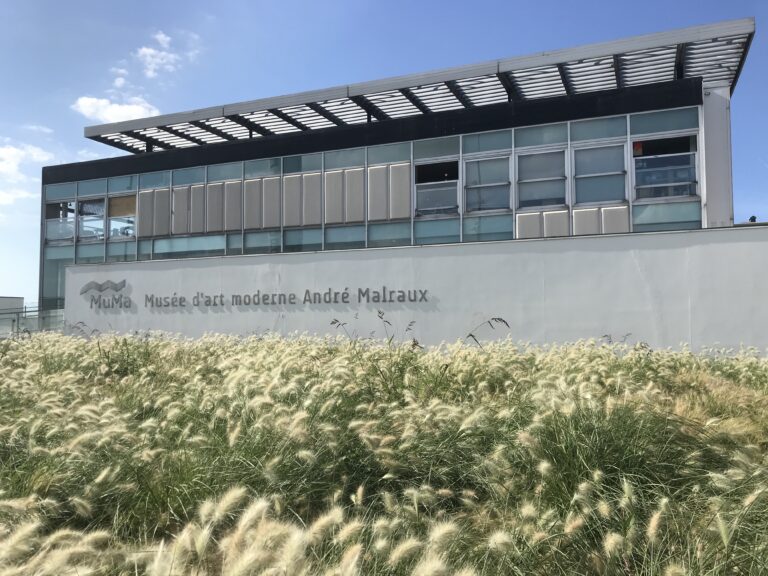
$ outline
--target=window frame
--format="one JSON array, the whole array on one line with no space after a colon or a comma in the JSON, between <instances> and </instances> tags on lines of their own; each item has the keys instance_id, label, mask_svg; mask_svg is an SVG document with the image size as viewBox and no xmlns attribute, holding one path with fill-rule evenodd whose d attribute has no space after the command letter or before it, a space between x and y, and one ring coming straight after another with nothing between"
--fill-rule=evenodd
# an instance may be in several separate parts
<instances>
[{"instance_id":1,"label":"window frame","mask_svg":"<svg viewBox=\"0 0 768 576\"><path fill-rule=\"evenodd\" d=\"M555 210L570 209L572 205L571 194L571 176L570 163L568 159L569 144L565 143L557 146L551 146L553 145L525 147L521 149L515 148L514 161L514 213L541 212ZM519 180L519 157L538 154L552 153L553 152L562 152L565 175L561 178L554 178L534 179L522 181ZM562 180L565 182L564 199L564 203L521 207L519 204L519 184L529 182L552 181L554 180Z\"/></svg>"},{"instance_id":2,"label":"window frame","mask_svg":"<svg viewBox=\"0 0 768 576\"><path fill-rule=\"evenodd\" d=\"M628 149L627 153L631 162L630 176L631 180L631 203L640 205L645 204L652 204L664 202L675 202L698 201L703 204L704 200L702 195L701 184L702 141L700 128L696 129L679 130L642 135L642 137L629 137L628 142ZM696 136L696 152L678 153L666 155L654 155L658 156L670 156L678 154L694 154L694 159L696 194L692 195L663 197L657 198L637 198L637 191L635 165L635 157L632 153L632 146L634 142L650 141L668 138L685 137Z\"/></svg>"},{"instance_id":3,"label":"window frame","mask_svg":"<svg viewBox=\"0 0 768 576\"><path fill-rule=\"evenodd\" d=\"M108 242L116 242L135 241L137 237L138 211L138 192L132 192L126 191L119 194L114 194L107 197L105 208L105 212L106 230L105 237ZM110 210L110 202L112 198L121 198L124 197L133 197L134 201L134 232L132 236L114 236L111 234L110 221L112 217Z\"/></svg>"},{"instance_id":4,"label":"window frame","mask_svg":"<svg viewBox=\"0 0 768 576\"><path fill-rule=\"evenodd\" d=\"M412 160L411 164L412 190L412 212L411 219L414 224L416 220L430 219L451 218L461 215L463 211L462 194L459 184L463 182L463 167L461 154L450 156L444 156L426 159ZM457 162L457 180L448 180L422 184L455 183L456 188L455 197L456 212L431 212L420 214L418 207L418 195L419 189L416 180L416 175L417 167L426 165L443 163L447 162ZM416 226L412 225L412 243L415 237L413 231Z\"/></svg>"},{"instance_id":5,"label":"window frame","mask_svg":"<svg viewBox=\"0 0 768 576\"><path fill-rule=\"evenodd\" d=\"M571 208L610 206L625 205L629 204L629 190L630 182L628 166L628 162L633 160L628 156L629 152L629 148L626 137L615 137L610 139L604 139L585 141L578 141L578 145L571 145L570 150L570 160L571 168L569 180L572 182L572 196L570 204ZM576 152L582 150L592 150L602 148L615 148L620 146L622 147L624 162L624 170L621 172L614 172L598 173L578 176L576 170ZM576 183L577 179L591 178L603 176L612 176L615 175L624 175L624 197L620 200L611 200L588 202L578 202L577 199Z\"/></svg>"},{"instance_id":6,"label":"window frame","mask_svg":"<svg viewBox=\"0 0 768 576\"><path fill-rule=\"evenodd\" d=\"M497 151L475 153L463 156L459 175L462 185L462 195L461 213L464 215L481 215L504 214L510 213L514 208L513 193L514 171L514 164L511 152L501 153ZM489 160L500 160L504 158L507 162L508 169L507 173L508 179L506 183L508 188L508 202L506 208L499 208L471 210L467 210L467 193L469 189L473 189L498 186L505 184L505 182L472 186L467 184L467 164L471 162L479 162Z\"/></svg>"}]
</instances>

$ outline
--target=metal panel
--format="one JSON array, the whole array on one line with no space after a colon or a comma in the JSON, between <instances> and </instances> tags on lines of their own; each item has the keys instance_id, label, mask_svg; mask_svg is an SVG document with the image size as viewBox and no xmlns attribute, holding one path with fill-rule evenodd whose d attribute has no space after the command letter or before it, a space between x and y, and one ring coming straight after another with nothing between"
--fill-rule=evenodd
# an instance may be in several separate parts
<instances>
[{"instance_id":1,"label":"metal panel","mask_svg":"<svg viewBox=\"0 0 768 576\"><path fill-rule=\"evenodd\" d=\"M205 231L205 187L202 185L196 185L191 187L190 210L190 233L201 233Z\"/></svg>"},{"instance_id":2,"label":"metal panel","mask_svg":"<svg viewBox=\"0 0 768 576\"><path fill-rule=\"evenodd\" d=\"M223 183L207 184L206 203L206 231L210 232L223 231L224 201L224 187Z\"/></svg>"},{"instance_id":3,"label":"metal panel","mask_svg":"<svg viewBox=\"0 0 768 576\"><path fill-rule=\"evenodd\" d=\"M224 226L225 230L240 230L242 227L242 204L243 200L242 191L242 183L238 181L225 183L225 219Z\"/></svg>"},{"instance_id":4,"label":"metal panel","mask_svg":"<svg viewBox=\"0 0 768 576\"><path fill-rule=\"evenodd\" d=\"M404 164L398 164L389 166L390 193L389 204L390 219L409 218L411 214L411 187L410 180L411 166L409 162Z\"/></svg>"},{"instance_id":5,"label":"metal panel","mask_svg":"<svg viewBox=\"0 0 768 576\"><path fill-rule=\"evenodd\" d=\"M321 224L322 218L322 177L320 173L303 174L303 225L317 225Z\"/></svg>"},{"instance_id":6,"label":"metal panel","mask_svg":"<svg viewBox=\"0 0 768 576\"><path fill-rule=\"evenodd\" d=\"M155 190L153 223L153 235L158 236L165 236L170 234L170 212L171 208L170 189L159 189Z\"/></svg>"},{"instance_id":7,"label":"metal panel","mask_svg":"<svg viewBox=\"0 0 768 576\"><path fill-rule=\"evenodd\" d=\"M263 228L275 228L280 227L280 177L274 177L263 179Z\"/></svg>"},{"instance_id":8,"label":"metal panel","mask_svg":"<svg viewBox=\"0 0 768 576\"><path fill-rule=\"evenodd\" d=\"M263 206L262 191L262 179L250 180L245 182L244 197L244 225L245 229L256 229L262 227Z\"/></svg>"},{"instance_id":9,"label":"metal panel","mask_svg":"<svg viewBox=\"0 0 768 576\"><path fill-rule=\"evenodd\" d=\"M521 239L539 238L542 237L541 212L534 212L532 213L520 213L516 215L516 229L517 237Z\"/></svg>"},{"instance_id":10,"label":"metal panel","mask_svg":"<svg viewBox=\"0 0 768 576\"><path fill-rule=\"evenodd\" d=\"M587 209L577 209L573 211L573 233L575 236L584 235L595 235L600 233L600 219L599 208L591 208Z\"/></svg>"},{"instance_id":11,"label":"metal panel","mask_svg":"<svg viewBox=\"0 0 768 576\"><path fill-rule=\"evenodd\" d=\"M625 233L629 232L629 210L628 206L619 206L615 207L606 207L601 209L602 221L602 230L603 234Z\"/></svg>"},{"instance_id":12,"label":"metal panel","mask_svg":"<svg viewBox=\"0 0 768 576\"><path fill-rule=\"evenodd\" d=\"M301 186L302 182L302 175L291 175L283 177L283 226L300 226L302 222L301 214L302 210Z\"/></svg>"},{"instance_id":13,"label":"metal panel","mask_svg":"<svg viewBox=\"0 0 768 576\"><path fill-rule=\"evenodd\" d=\"M137 215L138 221L137 237L148 237L153 235L153 224L154 202L154 191L150 190L140 192L138 198L138 213Z\"/></svg>"},{"instance_id":14,"label":"metal panel","mask_svg":"<svg viewBox=\"0 0 768 576\"><path fill-rule=\"evenodd\" d=\"M568 210L563 210L561 211L551 211L543 213L544 235L546 237L557 237L568 236L569 234Z\"/></svg>"},{"instance_id":15,"label":"metal panel","mask_svg":"<svg viewBox=\"0 0 768 576\"><path fill-rule=\"evenodd\" d=\"M388 216L388 166L376 166L368 169L368 219L372 221L386 220Z\"/></svg>"},{"instance_id":16,"label":"metal panel","mask_svg":"<svg viewBox=\"0 0 768 576\"><path fill-rule=\"evenodd\" d=\"M346 222L362 222L364 219L364 170L363 168L345 170L344 174L345 204Z\"/></svg>"},{"instance_id":17,"label":"metal panel","mask_svg":"<svg viewBox=\"0 0 768 576\"><path fill-rule=\"evenodd\" d=\"M325 172L325 223L340 223L344 221L344 172L340 171Z\"/></svg>"},{"instance_id":18,"label":"metal panel","mask_svg":"<svg viewBox=\"0 0 768 576\"><path fill-rule=\"evenodd\" d=\"M189 187L174 187L172 197L172 234L185 234L189 233L189 224L190 192Z\"/></svg>"},{"instance_id":19,"label":"metal panel","mask_svg":"<svg viewBox=\"0 0 768 576\"><path fill-rule=\"evenodd\" d=\"M705 162L700 170L706 174L700 174L700 178L704 183L702 192L705 208L703 227L710 228L732 226L734 222L730 109L730 92L727 87L705 90L702 113L704 138L703 145Z\"/></svg>"}]
</instances>

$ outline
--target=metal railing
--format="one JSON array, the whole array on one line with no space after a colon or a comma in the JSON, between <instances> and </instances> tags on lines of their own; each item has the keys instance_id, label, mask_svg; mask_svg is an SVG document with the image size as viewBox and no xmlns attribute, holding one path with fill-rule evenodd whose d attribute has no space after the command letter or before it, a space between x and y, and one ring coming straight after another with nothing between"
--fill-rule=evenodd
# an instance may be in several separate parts
<instances>
[{"instance_id":1,"label":"metal railing","mask_svg":"<svg viewBox=\"0 0 768 576\"><path fill-rule=\"evenodd\" d=\"M37 306L26 306L18 309L0 310L0 339L11 338L42 331L57 331L63 329L64 325L63 309L42 309Z\"/></svg>"}]
</instances>

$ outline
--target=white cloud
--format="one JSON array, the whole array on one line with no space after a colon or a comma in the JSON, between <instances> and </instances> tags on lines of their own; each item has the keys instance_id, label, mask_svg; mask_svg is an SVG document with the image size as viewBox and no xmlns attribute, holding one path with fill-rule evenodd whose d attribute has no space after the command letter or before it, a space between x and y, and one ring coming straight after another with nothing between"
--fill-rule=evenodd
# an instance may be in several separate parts
<instances>
[{"instance_id":1,"label":"white cloud","mask_svg":"<svg viewBox=\"0 0 768 576\"><path fill-rule=\"evenodd\" d=\"M81 149L77 151L77 156L79 160L87 161L90 160L99 159L105 157L104 155L85 149Z\"/></svg>"},{"instance_id":2,"label":"white cloud","mask_svg":"<svg viewBox=\"0 0 768 576\"><path fill-rule=\"evenodd\" d=\"M117 76L113 81L113 87L118 88L122 88L125 86L126 82L126 78L121 76Z\"/></svg>"},{"instance_id":3,"label":"white cloud","mask_svg":"<svg viewBox=\"0 0 768 576\"><path fill-rule=\"evenodd\" d=\"M36 146L26 144L22 144L18 146L8 144L0 147L0 186L6 187L9 183L13 184L31 180L31 178L22 173L21 168L22 164L35 163L39 164L53 160L53 155L46 151Z\"/></svg>"},{"instance_id":4,"label":"white cloud","mask_svg":"<svg viewBox=\"0 0 768 576\"><path fill-rule=\"evenodd\" d=\"M125 76L129 75L129 73L127 69L118 67L112 67L110 70L111 73L117 76Z\"/></svg>"},{"instance_id":5,"label":"white cloud","mask_svg":"<svg viewBox=\"0 0 768 576\"><path fill-rule=\"evenodd\" d=\"M161 31L158 31L153 37L157 42L163 49L169 49L171 41L171 37L165 34Z\"/></svg>"},{"instance_id":6,"label":"white cloud","mask_svg":"<svg viewBox=\"0 0 768 576\"><path fill-rule=\"evenodd\" d=\"M0 205L10 205L18 200L32 198L36 198L37 194L18 188L10 188L6 189L0 188Z\"/></svg>"},{"instance_id":7,"label":"white cloud","mask_svg":"<svg viewBox=\"0 0 768 576\"><path fill-rule=\"evenodd\" d=\"M127 98L124 103L114 102L107 98L99 98L87 96L82 96L70 107L89 119L104 123L111 123L158 115L159 110L143 98L138 96Z\"/></svg>"},{"instance_id":8,"label":"white cloud","mask_svg":"<svg viewBox=\"0 0 768 576\"><path fill-rule=\"evenodd\" d=\"M53 134L54 130L44 125L30 124L31 125L24 125L22 128L28 131L37 132L47 134Z\"/></svg>"}]
</instances>

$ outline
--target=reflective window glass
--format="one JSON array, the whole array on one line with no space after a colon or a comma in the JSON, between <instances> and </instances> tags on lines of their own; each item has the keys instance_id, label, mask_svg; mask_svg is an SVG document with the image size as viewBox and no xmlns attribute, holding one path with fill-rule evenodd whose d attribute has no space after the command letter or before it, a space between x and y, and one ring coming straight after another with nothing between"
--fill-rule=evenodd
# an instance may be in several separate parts
<instances>
[{"instance_id":1,"label":"reflective window glass","mask_svg":"<svg viewBox=\"0 0 768 576\"><path fill-rule=\"evenodd\" d=\"M76 261L78 264L89 263L99 263L104 262L105 248L103 243L96 243L92 244L79 244L76 248Z\"/></svg>"},{"instance_id":2,"label":"reflective window glass","mask_svg":"<svg viewBox=\"0 0 768 576\"><path fill-rule=\"evenodd\" d=\"M509 191L509 158L500 158L467 162L465 166L466 193L465 198L465 207L466 211L498 209L510 208Z\"/></svg>"},{"instance_id":3,"label":"reflective window glass","mask_svg":"<svg viewBox=\"0 0 768 576\"><path fill-rule=\"evenodd\" d=\"M624 146L612 146L610 147L604 147L574 150L575 162L575 168L577 176L607 173L615 173L624 171Z\"/></svg>"},{"instance_id":4,"label":"reflective window glass","mask_svg":"<svg viewBox=\"0 0 768 576\"><path fill-rule=\"evenodd\" d=\"M108 202L109 234L111 238L123 238L135 236L136 206L136 197L132 195L127 196L111 197Z\"/></svg>"},{"instance_id":5,"label":"reflective window glass","mask_svg":"<svg viewBox=\"0 0 768 576\"><path fill-rule=\"evenodd\" d=\"M125 242L111 242L107 244L106 251L106 262L120 262L136 260L136 241L127 241Z\"/></svg>"},{"instance_id":6,"label":"reflective window glass","mask_svg":"<svg viewBox=\"0 0 768 576\"><path fill-rule=\"evenodd\" d=\"M140 189L146 189L167 188L170 184L170 172L166 171L156 172L144 174L141 174L139 178Z\"/></svg>"},{"instance_id":7,"label":"reflective window glass","mask_svg":"<svg viewBox=\"0 0 768 576\"><path fill-rule=\"evenodd\" d=\"M519 128L515 129L515 143L516 147L522 147L566 143L568 138L568 134L567 123Z\"/></svg>"},{"instance_id":8,"label":"reflective window glass","mask_svg":"<svg viewBox=\"0 0 768 576\"><path fill-rule=\"evenodd\" d=\"M565 203L565 155L563 151L523 155L518 157L518 204L520 208L549 205L559 205Z\"/></svg>"},{"instance_id":9,"label":"reflective window glass","mask_svg":"<svg viewBox=\"0 0 768 576\"><path fill-rule=\"evenodd\" d=\"M46 239L51 240L64 240L73 238L75 229L75 201L63 202L47 203L45 209L45 225L46 229L45 234Z\"/></svg>"},{"instance_id":10,"label":"reflective window glass","mask_svg":"<svg viewBox=\"0 0 768 576\"><path fill-rule=\"evenodd\" d=\"M281 173L281 158L271 158L267 159L261 159L244 162L244 175L245 179L250 179L268 176L279 176Z\"/></svg>"},{"instance_id":11,"label":"reflective window glass","mask_svg":"<svg viewBox=\"0 0 768 576\"><path fill-rule=\"evenodd\" d=\"M570 133L571 141L578 141L609 138L626 136L627 124L625 115L620 117L602 118L581 121L571 122Z\"/></svg>"},{"instance_id":12,"label":"reflective window glass","mask_svg":"<svg viewBox=\"0 0 768 576\"><path fill-rule=\"evenodd\" d=\"M476 217L466 217L463 221L463 242L469 242L508 240L514 238L513 228L514 224L514 217L511 215L500 215Z\"/></svg>"},{"instance_id":13,"label":"reflective window glass","mask_svg":"<svg viewBox=\"0 0 768 576\"><path fill-rule=\"evenodd\" d=\"M108 183L108 190L109 194L132 191L136 191L138 186L138 176L134 175L130 175L128 176L121 176L109 178Z\"/></svg>"},{"instance_id":14,"label":"reflective window glass","mask_svg":"<svg viewBox=\"0 0 768 576\"><path fill-rule=\"evenodd\" d=\"M294 229L284 231L284 252L318 251L322 249L322 229Z\"/></svg>"},{"instance_id":15,"label":"reflective window glass","mask_svg":"<svg viewBox=\"0 0 768 576\"><path fill-rule=\"evenodd\" d=\"M227 255L235 255L243 253L243 233L232 233L227 235L227 244L226 251Z\"/></svg>"},{"instance_id":16,"label":"reflective window glass","mask_svg":"<svg viewBox=\"0 0 768 576\"><path fill-rule=\"evenodd\" d=\"M622 201L626 198L624 164L624 146L612 146L587 149L574 150L575 178L576 203L615 201Z\"/></svg>"},{"instance_id":17,"label":"reflective window glass","mask_svg":"<svg viewBox=\"0 0 768 576\"><path fill-rule=\"evenodd\" d=\"M78 196L83 197L105 195L107 190L107 181L104 179L92 180L82 181L78 183Z\"/></svg>"},{"instance_id":18,"label":"reflective window glass","mask_svg":"<svg viewBox=\"0 0 768 576\"><path fill-rule=\"evenodd\" d=\"M363 166L365 163L365 148L358 148L356 149L342 150L325 152L324 165L324 170L329 170L341 168Z\"/></svg>"},{"instance_id":19,"label":"reflective window glass","mask_svg":"<svg viewBox=\"0 0 768 576\"><path fill-rule=\"evenodd\" d=\"M54 184L45 186L45 196L47 200L55 200L69 198L73 198L76 196L77 186L77 182L68 182L70 183Z\"/></svg>"},{"instance_id":20,"label":"reflective window glass","mask_svg":"<svg viewBox=\"0 0 768 576\"><path fill-rule=\"evenodd\" d=\"M518 157L518 181L524 181L551 178L565 178L565 155L563 151L537 154L522 155Z\"/></svg>"},{"instance_id":21,"label":"reflective window glass","mask_svg":"<svg viewBox=\"0 0 768 576\"><path fill-rule=\"evenodd\" d=\"M694 107L681 109L637 114L630 115L630 125L631 135L644 134L677 130L694 129L698 127L698 109Z\"/></svg>"},{"instance_id":22,"label":"reflective window glass","mask_svg":"<svg viewBox=\"0 0 768 576\"><path fill-rule=\"evenodd\" d=\"M296 156L291 156L283 158L283 171L285 174L311 171L319 171L322 167L322 154L312 154Z\"/></svg>"},{"instance_id":23,"label":"reflective window glass","mask_svg":"<svg viewBox=\"0 0 768 576\"><path fill-rule=\"evenodd\" d=\"M633 206L633 231L638 232L695 229L701 228L701 206L699 202L668 202L659 204L637 204Z\"/></svg>"},{"instance_id":24,"label":"reflective window glass","mask_svg":"<svg viewBox=\"0 0 768 576\"><path fill-rule=\"evenodd\" d=\"M152 251L152 240L139 240L137 243L137 260L142 261L151 259Z\"/></svg>"},{"instance_id":25,"label":"reflective window glass","mask_svg":"<svg viewBox=\"0 0 768 576\"><path fill-rule=\"evenodd\" d=\"M244 244L244 254L272 253L281 251L281 233L278 231L266 231L262 232L245 233Z\"/></svg>"},{"instance_id":26,"label":"reflective window glass","mask_svg":"<svg viewBox=\"0 0 768 576\"><path fill-rule=\"evenodd\" d=\"M399 246L411 244L411 222L376 223L370 223L368 227L368 247L374 247Z\"/></svg>"},{"instance_id":27,"label":"reflective window glass","mask_svg":"<svg viewBox=\"0 0 768 576\"><path fill-rule=\"evenodd\" d=\"M459 155L460 139L458 135L448 137L414 141L413 144L413 158L418 159L431 158L455 155Z\"/></svg>"},{"instance_id":28,"label":"reflective window glass","mask_svg":"<svg viewBox=\"0 0 768 576\"><path fill-rule=\"evenodd\" d=\"M365 227L360 225L355 226L331 227L325 228L325 249L329 250L340 249L348 249L365 247Z\"/></svg>"},{"instance_id":29,"label":"reflective window glass","mask_svg":"<svg viewBox=\"0 0 768 576\"><path fill-rule=\"evenodd\" d=\"M205 167L193 167L173 171L173 186L181 186L202 183L205 181Z\"/></svg>"},{"instance_id":30,"label":"reflective window glass","mask_svg":"<svg viewBox=\"0 0 768 576\"><path fill-rule=\"evenodd\" d=\"M213 236L200 236L177 238L164 238L154 240L153 253L153 259L187 258L224 255L226 250L226 238L223 234Z\"/></svg>"},{"instance_id":31,"label":"reflective window glass","mask_svg":"<svg viewBox=\"0 0 768 576\"><path fill-rule=\"evenodd\" d=\"M636 199L644 199L677 196L696 196L696 177L695 152L687 153L658 156L638 157L634 159L635 167L635 175Z\"/></svg>"},{"instance_id":32,"label":"reflective window glass","mask_svg":"<svg viewBox=\"0 0 768 576\"><path fill-rule=\"evenodd\" d=\"M465 154L489 151L511 149L512 145L512 130L503 130L499 131L477 134L464 135L462 138L463 142L463 151Z\"/></svg>"},{"instance_id":33,"label":"reflective window glass","mask_svg":"<svg viewBox=\"0 0 768 576\"><path fill-rule=\"evenodd\" d=\"M544 180L538 181L522 183L518 184L518 203L520 208L552 205L561 205L565 203L565 180Z\"/></svg>"},{"instance_id":34,"label":"reflective window glass","mask_svg":"<svg viewBox=\"0 0 768 576\"><path fill-rule=\"evenodd\" d=\"M97 200L92 200L80 201L77 206L78 212L78 229L77 233L80 240L90 240L103 239L105 232L105 202L102 198Z\"/></svg>"},{"instance_id":35,"label":"reflective window glass","mask_svg":"<svg viewBox=\"0 0 768 576\"><path fill-rule=\"evenodd\" d=\"M415 245L454 243L459 242L460 236L459 220L455 219L426 220L415 222L414 229Z\"/></svg>"},{"instance_id":36,"label":"reflective window glass","mask_svg":"<svg viewBox=\"0 0 768 576\"><path fill-rule=\"evenodd\" d=\"M212 182L228 180L238 180L242 179L243 173L243 164L239 162L233 163L213 165L207 167L207 181Z\"/></svg>"},{"instance_id":37,"label":"reflective window glass","mask_svg":"<svg viewBox=\"0 0 768 576\"><path fill-rule=\"evenodd\" d=\"M404 143L399 143L375 146L368 147L367 152L367 161L369 165L410 161L411 149L411 145L408 141Z\"/></svg>"},{"instance_id":38,"label":"reflective window glass","mask_svg":"<svg viewBox=\"0 0 768 576\"><path fill-rule=\"evenodd\" d=\"M70 244L66 246L48 246L44 247L42 289L42 296L43 300L40 304L43 308L48 309L59 308L63 307L64 295L65 265L74 263L74 246Z\"/></svg>"}]
</instances>

